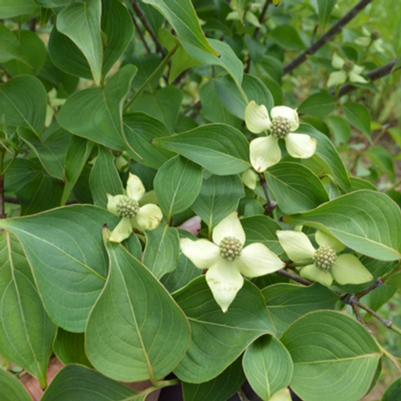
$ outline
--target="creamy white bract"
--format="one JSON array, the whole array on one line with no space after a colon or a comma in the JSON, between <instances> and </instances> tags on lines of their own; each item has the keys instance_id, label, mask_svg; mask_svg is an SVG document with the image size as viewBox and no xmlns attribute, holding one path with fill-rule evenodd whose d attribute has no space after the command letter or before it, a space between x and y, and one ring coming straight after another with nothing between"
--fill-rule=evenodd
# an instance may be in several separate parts
<instances>
[{"instance_id":1,"label":"creamy white bract","mask_svg":"<svg viewBox=\"0 0 401 401\"><path fill-rule=\"evenodd\" d=\"M122 242L130 236L134 228L141 230L152 230L158 227L163 217L161 209L157 205L149 203L141 206L140 201L143 197L145 193L145 188L140 178L133 174L129 174L126 189L126 194L117 195L113 196L109 194L107 195L108 199L107 209L112 213L122 218L119 223L112 232L109 240L113 242Z\"/></svg>"},{"instance_id":2,"label":"creamy white bract","mask_svg":"<svg viewBox=\"0 0 401 401\"><path fill-rule=\"evenodd\" d=\"M296 110L286 106L279 106L273 107L269 114L267 108L263 105L258 105L255 101L251 101L247 106L245 112L245 119L246 125L249 131L256 134L266 133L268 135L252 140L250 144L250 160L253 167L259 173L263 172L268 168L276 164L280 161L282 156L279 141L284 140L288 153L295 158L307 159L313 156L316 150L317 141L308 134L295 132L299 127L299 118Z\"/></svg>"},{"instance_id":3,"label":"creamy white bract","mask_svg":"<svg viewBox=\"0 0 401 401\"><path fill-rule=\"evenodd\" d=\"M323 285L330 286L334 280L340 285L353 284L360 284L368 282L374 279L372 275L355 255L345 253L339 254L345 250L344 245L333 237L320 231L316 231L315 239L320 248L316 249L307 236L307 235L299 231L277 231L277 236L282 247L288 256L296 265L300 271L300 275L310 280L318 282Z\"/></svg>"},{"instance_id":4,"label":"creamy white bract","mask_svg":"<svg viewBox=\"0 0 401 401\"><path fill-rule=\"evenodd\" d=\"M204 239L194 240L186 238L180 242L182 252L200 269L207 269L206 279L216 301L224 312L226 312L244 283L243 275L250 278L257 277L276 272L285 266L278 256L261 243L254 243L245 247L246 237L237 213L234 212L225 218L214 228L212 236L213 242Z\"/></svg>"}]
</instances>

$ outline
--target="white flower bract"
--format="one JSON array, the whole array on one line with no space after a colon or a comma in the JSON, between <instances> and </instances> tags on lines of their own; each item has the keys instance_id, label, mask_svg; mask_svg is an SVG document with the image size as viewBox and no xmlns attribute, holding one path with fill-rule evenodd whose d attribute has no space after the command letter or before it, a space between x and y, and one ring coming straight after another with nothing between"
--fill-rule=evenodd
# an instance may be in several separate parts
<instances>
[{"instance_id":1,"label":"white flower bract","mask_svg":"<svg viewBox=\"0 0 401 401\"><path fill-rule=\"evenodd\" d=\"M249 278L257 277L272 273L283 268L284 264L278 256L261 243L255 243L245 246L246 237L236 211L222 220L213 230L213 242L204 239L194 240L183 238L180 242L182 252L187 257L200 269L207 269L206 278L208 285L212 292L214 298L224 312L226 312L244 283L243 275Z\"/></svg>"},{"instance_id":2,"label":"white flower bract","mask_svg":"<svg viewBox=\"0 0 401 401\"><path fill-rule=\"evenodd\" d=\"M267 132L267 136L257 138L251 141L250 146L250 160L253 168L258 172L264 172L268 168L278 163L281 159L281 150L279 144L280 139L284 140L288 153L295 158L306 159L312 157L316 151L317 141L309 135L295 132L299 127L299 118L296 110L286 106L279 106L273 107L269 114L267 108L263 105L258 105L255 101L251 101L247 106L245 112L245 119L246 125L249 131L256 134Z\"/></svg>"},{"instance_id":3,"label":"white flower bract","mask_svg":"<svg viewBox=\"0 0 401 401\"><path fill-rule=\"evenodd\" d=\"M122 218L109 237L109 241L120 243L130 236L134 228L142 230L152 230L158 227L163 217L161 209L156 204L148 204L141 206L139 202L143 197L145 193L145 189L143 184L139 177L130 173L127 181L126 194L116 195L107 195L108 200L107 207L108 211L117 216Z\"/></svg>"},{"instance_id":4,"label":"white flower bract","mask_svg":"<svg viewBox=\"0 0 401 401\"><path fill-rule=\"evenodd\" d=\"M340 285L353 284L362 284L370 281L374 278L371 274L356 256L352 254L339 254L346 248L343 244L333 237L320 231L316 231L315 239L320 248L315 248L307 236L304 232L289 231L276 231L280 244L288 256L296 265L300 270L301 276L310 280L318 282L323 285L330 286L334 280Z\"/></svg>"}]
</instances>

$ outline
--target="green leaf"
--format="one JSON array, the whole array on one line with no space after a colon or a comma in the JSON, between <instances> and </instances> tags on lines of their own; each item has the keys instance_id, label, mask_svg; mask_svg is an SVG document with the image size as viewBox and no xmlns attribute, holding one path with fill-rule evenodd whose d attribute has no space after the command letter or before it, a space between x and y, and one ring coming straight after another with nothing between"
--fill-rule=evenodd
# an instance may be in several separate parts
<instances>
[{"instance_id":1,"label":"green leaf","mask_svg":"<svg viewBox=\"0 0 401 401\"><path fill-rule=\"evenodd\" d=\"M200 216L203 221L207 224L210 230L224 218L232 212L237 210L240 199L245 195L243 185L239 176L233 175L231 176L212 176L204 180L202 188L198 198L193 205L192 208L196 214Z\"/></svg>"},{"instance_id":2,"label":"green leaf","mask_svg":"<svg viewBox=\"0 0 401 401\"><path fill-rule=\"evenodd\" d=\"M196 267L186 256L181 253L178 260L177 267L175 270L165 275L161 280L163 284L167 289L171 293L176 291L182 288L195 278L202 275L202 270Z\"/></svg>"},{"instance_id":3,"label":"green leaf","mask_svg":"<svg viewBox=\"0 0 401 401\"><path fill-rule=\"evenodd\" d=\"M65 129L73 134L84 138L113 149L119 150L123 150L127 148L123 129L122 116L123 103L129 91L133 79L137 71L136 67L130 65L126 65L107 81L105 87L101 88L92 88L83 90L72 95L61 109L59 113L58 120L59 124Z\"/></svg>"},{"instance_id":4,"label":"green leaf","mask_svg":"<svg viewBox=\"0 0 401 401\"><path fill-rule=\"evenodd\" d=\"M305 45L299 33L293 26L289 25L279 25L269 33L272 40L285 49L290 50L301 50L305 49Z\"/></svg>"},{"instance_id":5,"label":"green leaf","mask_svg":"<svg viewBox=\"0 0 401 401\"><path fill-rule=\"evenodd\" d=\"M290 386L300 398L306 401L321 401L323 393L326 401L359 401L369 389L375 375L381 355L380 349L375 341L361 325L350 318L338 312L324 311L316 311L308 314L296 321L287 331L282 338L283 343L289 351L294 362L294 376Z\"/></svg>"},{"instance_id":6,"label":"green leaf","mask_svg":"<svg viewBox=\"0 0 401 401\"><path fill-rule=\"evenodd\" d=\"M29 160L27 159L17 158L10 166L6 173L6 183L8 190L16 193L21 206L21 215L36 213L60 205L60 201L63 189L62 182L54 179L45 173L40 163L34 159Z\"/></svg>"},{"instance_id":7,"label":"green leaf","mask_svg":"<svg viewBox=\"0 0 401 401\"><path fill-rule=\"evenodd\" d=\"M281 226L274 220L267 216L261 215L257 215L241 219L241 223L246 234L246 244L261 243L265 245L274 252L278 254L282 254L283 252L276 235L276 231L281 229Z\"/></svg>"},{"instance_id":8,"label":"green leaf","mask_svg":"<svg viewBox=\"0 0 401 401\"><path fill-rule=\"evenodd\" d=\"M57 334L53 347L54 352L59 360L65 365L75 364L79 364L87 366L91 366L89 361L85 353L84 344L84 333L71 333L59 328Z\"/></svg>"},{"instance_id":9,"label":"green leaf","mask_svg":"<svg viewBox=\"0 0 401 401\"><path fill-rule=\"evenodd\" d=\"M18 135L32 150L36 155L44 168L49 175L58 179L62 180L64 179L65 159L67 151L71 141L71 135L64 130L56 126L54 126L45 131L44 137L39 138L31 131L23 128L18 130Z\"/></svg>"},{"instance_id":10,"label":"green leaf","mask_svg":"<svg viewBox=\"0 0 401 401\"><path fill-rule=\"evenodd\" d=\"M123 385L113 381L90 369L76 365L71 365L64 368L56 377L43 396L42 401L71 401L79 397L79 401L94 401L95 396L97 401L117 401L130 400L134 401L134 392Z\"/></svg>"},{"instance_id":11,"label":"green leaf","mask_svg":"<svg viewBox=\"0 0 401 401\"><path fill-rule=\"evenodd\" d=\"M189 44L214 55L218 55L215 49L211 46L203 32L194 7L191 0L143 0L144 4L149 4L155 8L165 17L176 32L179 39L184 47Z\"/></svg>"},{"instance_id":12,"label":"green leaf","mask_svg":"<svg viewBox=\"0 0 401 401\"><path fill-rule=\"evenodd\" d=\"M177 153L200 165L208 170L213 174L222 176L236 174L247 170L250 166L248 159L249 147L247 139L239 130L224 124L207 124L183 133L155 139L155 143L166 149Z\"/></svg>"},{"instance_id":13,"label":"green leaf","mask_svg":"<svg viewBox=\"0 0 401 401\"><path fill-rule=\"evenodd\" d=\"M5 63L11 60L19 57L19 45L18 40L14 33L5 26L0 24L0 63Z\"/></svg>"},{"instance_id":14,"label":"green leaf","mask_svg":"<svg viewBox=\"0 0 401 401\"><path fill-rule=\"evenodd\" d=\"M320 24L325 25L328 21L331 14L336 4L337 0L317 0L317 4L318 14L320 22Z\"/></svg>"},{"instance_id":15,"label":"green leaf","mask_svg":"<svg viewBox=\"0 0 401 401\"><path fill-rule=\"evenodd\" d=\"M298 110L299 113L314 116L320 118L324 117L335 109L337 99L326 91L322 91L312 95L305 100L300 106Z\"/></svg>"},{"instance_id":16,"label":"green leaf","mask_svg":"<svg viewBox=\"0 0 401 401\"><path fill-rule=\"evenodd\" d=\"M245 380L244 374L242 370L241 360L239 359L213 380L203 383L197 384L183 383L183 392L185 401L221 401L230 399L241 387Z\"/></svg>"},{"instance_id":17,"label":"green leaf","mask_svg":"<svg viewBox=\"0 0 401 401\"><path fill-rule=\"evenodd\" d=\"M280 341L271 336L263 336L250 345L243 355L243 366L246 377L251 386L258 396L264 401L269 401L274 394L280 390L287 387L291 381L293 373L293 363L289 353Z\"/></svg>"},{"instance_id":18,"label":"green leaf","mask_svg":"<svg viewBox=\"0 0 401 401\"><path fill-rule=\"evenodd\" d=\"M147 268L159 279L168 273L176 269L179 255L179 238L177 230L167 225L162 225L154 230L145 232L146 240L146 245L143 257L143 261Z\"/></svg>"},{"instance_id":19,"label":"green leaf","mask_svg":"<svg viewBox=\"0 0 401 401\"><path fill-rule=\"evenodd\" d=\"M169 132L172 133L176 128L180 108L183 98L183 94L179 89L172 86L170 86L158 90L153 93L145 93L135 98L135 100L130 107L129 110L133 110L136 112L142 112L162 122L167 127Z\"/></svg>"},{"instance_id":20,"label":"green leaf","mask_svg":"<svg viewBox=\"0 0 401 401\"><path fill-rule=\"evenodd\" d=\"M309 312L322 309L335 309L338 298L335 294L325 287L316 284L312 286L308 287L284 283L280 283L269 286L263 289L262 292L266 300L266 306L269 311L279 335L282 335L294 321Z\"/></svg>"},{"instance_id":21,"label":"green leaf","mask_svg":"<svg viewBox=\"0 0 401 401\"><path fill-rule=\"evenodd\" d=\"M102 147L99 147L98 154L96 158L89 177L89 184L94 204L105 208L107 205L107 194L116 195L124 193L124 188L122 182L115 164L115 159L112 153L108 150Z\"/></svg>"},{"instance_id":22,"label":"green leaf","mask_svg":"<svg viewBox=\"0 0 401 401\"><path fill-rule=\"evenodd\" d=\"M249 101L253 99L256 103L265 105L269 111L273 107L274 101L271 93L264 83L258 78L252 75L245 75L243 81L242 86L243 92L247 95L245 99L243 94L229 77L223 77L215 80L217 93L221 101L229 112L243 121L245 117L245 109Z\"/></svg>"},{"instance_id":23,"label":"green leaf","mask_svg":"<svg viewBox=\"0 0 401 401\"><path fill-rule=\"evenodd\" d=\"M16 376L9 373L0 368L0 385L1 391L2 401L32 401L31 397L27 393L24 388L22 384L16 377Z\"/></svg>"},{"instance_id":24,"label":"green leaf","mask_svg":"<svg viewBox=\"0 0 401 401\"><path fill-rule=\"evenodd\" d=\"M348 143L348 142L351 137L351 128L348 122L343 118L336 116L331 116L325 121L330 129L330 131L336 145L344 144Z\"/></svg>"},{"instance_id":25,"label":"green leaf","mask_svg":"<svg viewBox=\"0 0 401 401\"><path fill-rule=\"evenodd\" d=\"M59 326L71 332L84 332L89 312L96 300L106 280L107 260L102 242L102 229L103 225L115 226L117 220L106 211L90 206L75 205L70 207L59 208L32 216L4 220L0 220L0 227L14 234L20 241L32 270L38 289L45 307L53 321Z\"/></svg>"},{"instance_id":26,"label":"green leaf","mask_svg":"<svg viewBox=\"0 0 401 401\"><path fill-rule=\"evenodd\" d=\"M269 190L283 212L287 214L291 214L298 213L312 209L329 200L328 195L323 185L317 176L310 170L299 163L291 162L283 162L268 169L265 173Z\"/></svg>"},{"instance_id":27,"label":"green leaf","mask_svg":"<svg viewBox=\"0 0 401 401\"><path fill-rule=\"evenodd\" d=\"M260 293L257 287L247 281L239 292L228 312L223 313L214 299L204 277L200 277L194 280L181 290L175 294L175 299L185 312L191 324L192 334L192 343L186 355L174 372L182 381L190 383L200 383L211 380L220 374L239 357L242 352L257 338L263 334L272 333L274 329Z\"/></svg>"},{"instance_id":28,"label":"green leaf","mask_svg":"<svg viewBox=\"0 0 401 401\"><path fill-rule=\"evenodd\" d=\"M191 57L203 65L214 65L223 68L231 76L238 87L240 87L242 83L243 77L244 65L230 46L225 42L214 39L209 39L210 43L219 54L219 57L209 52L200 49L195 46L192 46L186 43L185 48Z\"/></svg>"},{"instance_id":29,"label":"green leaf","mask_svg":"<svg viewBox=\"0 0 401 401\"><path fill-rule=\"evenodd\" d=\"M401 395L401 379L398 379L389 387L385 393L383 398L382 401L397 401L399 398L400 393Z\"/></svg>"},{"instance_id":30,"label":"green leaf","mask_svg":"<svg viewBox=\"0 0 401 401\"><path fill-rule=\"evenodd\" d=\"M0 238L0 318L2 322L0 326L0 353L9 360L25 369L39 380L42 386L46 386L48 365L52 350L52 344L56 334L56 327L52 324L43 308L39 295L35 287L28 263L21 247L17 240L8 233L3 233Z\"/></svg>"},{"instance_id":31,"label":"green leaf","mask_svg":"<svg viewBox=\"0 0 401 401\"><path fill-rule=\"evenodd\" d=\"M57 16L56 26L58 31L70 38L81 51L84 55L90 67L94 81L99 86L102 78L103 50L101 28L101 24L102 4L101 0L88 0L83 3L74 3L64 8Z\"/></svg>"},{"instance_id":32,"label":"green leaf","mask_svg":"<svg viewBox=\"0 0 401 401\"><path fill-rule=\"evenodd\" d=\"M109 273L105 287L91 312L86 331L86 348L89 359L96 369L115 380L124 381L139 381L149 379L153 380L162 379L174 369L183 357L189 345L190 339L190 334L188 322L183 313L164 288L139 260L134 257L122 246L107 242L106 247L109 257Z\"/></svg>"},{"instance_id":33,"label":"green leaf","mask_svg":"<svg viewBox=\"0 0 401 401\"><path fill-rule=\"evenodd\" d=\"M168 135L169 133L166 127L159 121L145 114L139 113L132 113L130 114L124 115L124 124L126 139L132 149L135 149L135 153L130 152L130 155L138 162L148 167L156 169L159 167L173 155L169 152L154 146L152 139Z\"/></svg>"},{"instance_id":34,"label":"green leaf","mask_svg":"<svg viewBox=\"0 0 401 401\"><path fill-rule=\"evenodd\" d=\"M190 161L185 159L180 156L176 156L165 163L158 171L154 180L154 188L160 205L165 216L170 220L172 216L188 209L196 200L201 190L203 174L201 168Z\"/></svg>"},{"instance_id":35,"label":"green leaf","mask_svg":"<svg viewBox=\"0 0 401 401\"><path fill-rule=\"evenodd\" d=\"M19 31L14 33L18 44L17 55L18 56L4 64L4 69L12 76L27 74L38 74L42 68L46 60L47 52L45 45L35 32L27 31Z\"/></svg>"},{"instance_id":36,"label":"green leaf","mask_svg":"<svg viewBox=\"0 0 401 401\"><path fill-rule=\"evenodd\" d=\"M333 144L328 137L311 126L304 124L302 124L298 131L302 133L307 133L317 140L317 149L315 155L310 159L303 162L310 167L316 162L318 173L315 168L312 168L319 176L327 175L345 192L349 190L350 186L350 182L348 174L343 162L337 151L336 147Z\"/></svg>"},{"instance_id":37,"label":"green leaf","mask_svg":"<svg viewBox=\"0 0 401 401\"><path fill-rule=\"evenodd\" d=\"M291 222L310 226L328 233L335 237L353 250L376 259L387 261L397 260L401 258L401 232L399 228L401 224L401 211L394 201L383 193L367 190L360 190L344 195L324 204L312 211L290 218Z\"/></svg>"},{"instance_id":38,"label":"green leaf","mask_svg":"<svg viewBox=\"0 0 401 401\"><path fill-rule=\"evenodd\" d=\"M47 103L47 93L42 83L36 78L32 76L19 76L11 80L4 84L0 85L0 121L8 126L15 127L21 127L29 129L35 133L39 138L44 128Z\"/></svg>"},{"instance_id":39,"label":"green leaf","mask_svg":"<svg viewBox=\"0 0 401 401\"><path fill-rule=\"evenodd\" d=\"M365 106L359 103L349 102L344 105L345 115L348 120L352 126L359 130L367 136L370 137L371 133L371 119L369 111Z\"/></svg>"},{"instance_id":40,"label":"green leaf","mask_svg":"<svg viewBox=\"0 0 401 401\"><path fill-rule=\"evenodd\" d=\"M34 14L40 10L37 4L34 0L0 0L0 18L3 19L12 18L24 15L29 15Z\"/></svg>"},{"instance_id":41,"label":"green leaf","mask_svg":"<svg viewBox=\"0 0 401 401\"><path fill-rule=\"evenodd\" d=\"M68 150L66 157L65 164L65 184L61 202L61 205L65 205L70 197L71 194L83 170L92 151L93 147L93 143L85 140L81 138L74 136L71 141Z\"/></svg>"}]
</instances>

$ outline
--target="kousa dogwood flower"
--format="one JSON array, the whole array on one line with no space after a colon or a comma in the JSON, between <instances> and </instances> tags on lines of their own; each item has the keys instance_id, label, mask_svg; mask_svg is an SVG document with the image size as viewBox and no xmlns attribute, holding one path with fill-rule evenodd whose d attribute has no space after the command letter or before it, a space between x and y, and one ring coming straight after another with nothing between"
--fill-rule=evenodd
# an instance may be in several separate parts
<instances>
[{"instance_id":1,"label":"kousa dogwood flower","mask_svg":"<svg viewBox=\"0 0 401 401\"><path fill-rule=\"evenodd\" d=\"M368 81L361 75L364 69L363 67L355 64L350 61L346 61L341 57L338 54L334 53L332 60L332 66L339 71L335 71L330 74L327 84L328 87L335 86L343 84L348 81L352 83L367 83Z\"/></svg>"},{"instance_id":2,"label":"kousa dogwood flower","mask_svg":"<svg viewBox=\"0 0 401 401\"><path fill-rule=\"evenodd\" d=\"M244 283L243 275L249 278L257 277L272 273L283 268L284 264L278 256L261 243L253 243L245 247L246 237L237 213L233 212L214 227L212 236L213 242L204 239L192 240L187 238L181 239L180 243L183 254L187 257L200 269L207 269L206 278L209 287L216 301L223 311L226 312Z\"/></svg>"},{"instance_id":3,"label":"kousa dogwood flower","mask_svg":"<svg viewBox=\"0 0 401 401\"><path fill-rule=\"evenodd\" d=\"M130 173L127 183L126 190L126 194L113 196L109 194L107 196L108 200L107 209L113 214L121 218L119 223L112 232L109 240L113 242L122 242L130 236L134 228L142 230L152 230L158 227L163 217L161 209L156 204L146 204L140 207L140 201L143 197L145 193L145 189L143 184L139 177Z\"/></svg>"},{"instance_id":4,"label":"kousa dogwood flower","mask_svg":"<svg viewBox=\"0 0 401 401\"><path fill-rule=\"evenodd\" d=\"M355 255L347 253L342 253L346 246L333 237L320 231L316 231L315 239L320 248L316 249L307 236L307 235L299 231L276 231L280 244L288 256L296 265L303 277L329 287L335 280L339 285L354 284L362 284L370 281L374 278L367 269Z\"/></svg>"},{"instance_id":5,"label":"kousa dogwood flower","mask_svg":"<svg viewBox=\"0 0 401 401\"><path fill-rule=\"evenodd\" d=\"M256 134L260 134L265 132L269 135L252 140L250 144L250 160L253 167L257 172L263 172L268 168L278 163L281 159L281 152L279 144L280 138L285 141L287 151L292 157L297 158L306 159L312 157L315 153L317 144L316 140L309 135L295 132L299 126L299 118L296 110L286 106L279 106L273 107L269 114L267 108L263 105L258 105L255 101L251 101L247 106L245 112L245 119L246 125L249 131Z\"/></svg>"}]
</instances>

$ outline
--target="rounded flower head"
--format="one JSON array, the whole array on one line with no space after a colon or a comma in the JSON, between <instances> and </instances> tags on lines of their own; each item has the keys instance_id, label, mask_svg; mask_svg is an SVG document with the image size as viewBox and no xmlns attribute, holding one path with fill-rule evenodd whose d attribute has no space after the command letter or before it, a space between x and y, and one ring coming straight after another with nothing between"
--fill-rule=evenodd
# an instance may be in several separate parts
<instances>
[{"instance_id":1,"label":"rounded flower head","mask_svg":"<svg viewBox=\"0 0 401 401\"><path fill-rule=\"evenodd\" d=\"M335 86L343 84L348 81L352 83L367 83L368 81L361 75L364 69L364 68L351 62L352 61L347 61L342 58L338 54L334 53L332 60L332 65L337 71L332 72L329 77L327 84L328 88L329 87Z\"/></svg>"},{"instance_id":2,"label":"rounded flower head","mask_svg":"<svg viewBox=\"0 0 401 401\"><path fill-rule=\"evenodd\" d=\"M315 249L309 238L302 232L294 231L277 231L277 235L280 243L287 255L300 269L301 276L326 286L330 286L334 279L339 285L354 284L362 284L370 281L374 278L371 274L355 255L345 253L339 254L344 251L345 246L333 237L320 231L316 232L315 239L320 248Z\"/></svg>"},{"instance_id":3,"label":"rounded flower head","mask_svg":"<svg viewBox=\"0 0 401 401\"><path fill-rule=\"evenodd\" d=\"M182 252L200 269L207 269L206 278L208 284L216 301L225 313L244 283L243 275L250 278L262 276L284 268L284 264L278 256L261 243L256 243L245 246L246 239L245 234L239 219L237 213L232 213L220 222L213 231L213 242L203 239L193 241L187 238L181 240L180 244Z\"/></svg>"},{"instance_id":4,"label":"rounded flower head","mask_svg":"<svg viewBox=\"0 0 401 401\"><path fill-rule=\"evenodd\" d=\"M268 168L278 163L281 159L281 152L279 144L280 139L285 141L287 151L292 157L304 159L312 157L316 150L317 141L309 135L295 132L299 127L299 119L297 111L287 106L279 106L273 107L269 114L267 108L263 105L258 105L255 101L251 101L247 106L245 112L245 119L246 125L249 131L256 134L260 134L264 132L269 132L268 136L257 138L250 142L250 160L253 167L257 172L263 172Z\"/></svg>"},{"instance_id":5,"label":"rounded flower head","mask_svg":"<svg viewBox=\"0 0 401 401\"><path fill-rule=\"evenodd\" d=\"M119 224L115 227L110 236L109 240L113 242L122 242L130 236L134 228L145 230L152 230L158 227L163 217L161 210L156 204L147 204L140 207L140 201L146 192L143 184L139 177L130 173L127 183L126 194L117 195L113 196L109 194L107 196L108 200L107 209L112 213L121 218Z\"/></svg>"}]
</instances>

